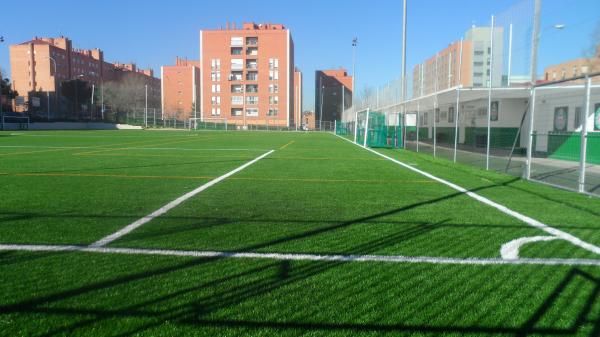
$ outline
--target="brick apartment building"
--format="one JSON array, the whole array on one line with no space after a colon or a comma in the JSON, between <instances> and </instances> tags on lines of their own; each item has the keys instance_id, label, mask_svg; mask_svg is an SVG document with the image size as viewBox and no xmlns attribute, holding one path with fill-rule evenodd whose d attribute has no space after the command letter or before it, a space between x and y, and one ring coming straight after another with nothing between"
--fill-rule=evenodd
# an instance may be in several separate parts
<instances>
[{"instance_id":1,"label":"brick apartment building","mask_svg":"<svg viewBox=\"0 0 600 337\"><path fill-rule=\"evenodd\" d=\"M346 70L342 69L323 70L317 70L315 73L315 121L331 122L341 119L343 111L352 106L352 76L349 76Z\"/></svg>"},{"instance_id":2,"label":"brick apartment building","mask_svg":"<svg viewBox=\"0 0 600 337\"><path fill-rule=\"evenodd\" d=\"M595 55L589 58L580 58L564 62L546 67L544 71L544 79L541 81L554 81L568 79L596 72L600 72L600 44L596 48ZM596 83L599 79L593 79Z\"/></svg>"},{"instance_id":3,"label":"brick apartment building","mask_svg":"<svg viewBox=\"0 0 600 337\"><path fill-rule=\"evenodd\" d=\"M492 84L495 88L502 84L503 27L494 28L494 46L493 55L494 59L493 70L490 61L492 55L491 46L491 27L474 27L466 32L462 45L462 65L460 61L460 55L461 41L454 42L421 64L417 64L413 69L413 81L412 85L413 97L425 95L451 88L461 84L465 87L488 87L490 75L493 71ZM461 68L460 84L458 73Z\"/></svg>"},{"instance_id":4,"label":"brick apartment building","mask_svg":"<svg viewBox=\"0 0 600 337\"><path fill-rule=\"evenodd\" d=\"M200 61L195 61L184 59L177 57L174 66L161 66L161 94L162 92L161 104L163 115L167 118L187 119L196 116L200 116L200 109L198 104L200 93Z\"/></svg>"},{"instance_id":5,"label":"brick apartment building","mask_svg":"<svg viewBox=\"0 0 600 337\"><path fill-rule=\"evenodd\" d=\"M24 105L16 106L16 111L25 111L31 104L32 93L39 92L47 93L51 98L50 102L57 102L56 95L60 95L60 88L63 82L75 79L80 79L98 87L105 82L118 80L126 76L133 76L142 79L148 87L149 95L160 95L160 80L154 77L152 69L138 69L135 64L112 63L105 61L103 51L99 49L74 49L71 40L63 36L56 38L36 37L29 41L9 46L12 83L15 90L23 97ZM56 109L51 106L51 111Z\"/></svg>"},{"instance_id":6,"label":"brick apartment building","mask_svg":"<svg viewBox=\"0 0 600 337\"><path fill-rule=\"evenodd\" d=\"M206 120L215 119L227 119L229 123L241 125L254 124L288 126L294 125L301 111L301 102L295 99L302 96L301 74L294 66L294 44L289 30L281 24L265 24L245 23L240 27L228 23L225 29L205 30L200 32L200 117Z\"/></svg>"}]
</instances>

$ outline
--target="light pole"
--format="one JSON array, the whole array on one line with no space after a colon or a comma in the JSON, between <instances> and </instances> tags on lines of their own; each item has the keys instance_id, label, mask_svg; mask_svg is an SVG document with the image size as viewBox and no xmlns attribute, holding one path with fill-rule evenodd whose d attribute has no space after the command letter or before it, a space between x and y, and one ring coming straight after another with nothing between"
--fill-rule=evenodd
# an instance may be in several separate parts
<instances>
[{"instance_id":1,"label":"light pole","mask_svg":"<svg viewBox=\"0 0 600 337\"><path fill-rule=\"evenodd\" d=\"M358 38L354 37L352 41L353 52L352 75L352 86L351 105L355 116L354 127L354 142L356 143L357 139L358 123L358 114L356 110L356 108L354 104L354 98L356 94L355 89L356 71L355 73L356 59L356 48L358 44Z\"/></svg>"},{"instance_id":2,"label":"light pole","mask_svg":"<svg viewBox=\"0 0 600 337\"><path fill-rule=\"evenodd\" d=\"M148 102L148 86L146 83L145 88L145 107L144 120L145 128L147 128L147 120Z\"/></svg>"},{"instance_id":3,"label":"light pole","mask_svg":"<svg viewBox=\"0 0 600 337\"><path fill-rule=\"evenodd\" d=\"M0 84L0 123L1 125L0 130L4 130L4 115L2 107L2 89ZM0 43L4 42L4 37L2 36L0 36ZM4 83L3 82L3 80L2 75L0 70L0 82Z\"/></svg>"}]
</instances>

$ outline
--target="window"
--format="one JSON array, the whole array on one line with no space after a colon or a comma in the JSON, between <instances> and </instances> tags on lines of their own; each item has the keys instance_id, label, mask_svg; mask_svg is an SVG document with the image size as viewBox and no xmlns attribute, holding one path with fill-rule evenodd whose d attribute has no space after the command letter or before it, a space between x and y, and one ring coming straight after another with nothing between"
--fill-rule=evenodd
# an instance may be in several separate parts
<instances>
[{"instance_id":1,"label":"window","mask_svg":"<svg viewBox=\"0 0 600 337\"><path fill-rule=\"evenodd\" d=\"M449 107L448 112L448 123L454 123L455 112L455 108L453 107Z\"/></svg>"},{"instance_id":2,"label":"window","mask_svg":"<svg viewBox=\"0 0 600 337\"><path fill-rule=\"evenodd\" d=\"M269 104L275 105L278 104L279 100L278 101L278 96L270 96L269 99Z\"/></svg>"},{"instance_id":3,"label":"window","mask_svg":"<svg viewBox=\"0 0 600 337\"><path fill-rule=\"evenodd\" d=\"M483 66L483 62L474 62L473 65L475 66L479 66L479 67Z\"/></svg>"},{"instance_id":4,"label":"window","mask_svg":"<svg viewBox=\"0 0 600 337\"><path fill-rule=\"evenodd\" d=\"M212 96L211 99L211 103L214 105L219 105L221 101L220 98L220 96Z\"/></svg>"},{"instance_id":5,"label":"window","mask_svg":"<svg viewBox=\"0 0 600 337\"><path fill-rule=\"evenodd\" d=\"M435 119L436 123L439 123L440 121L440 109L438 108L437 107L434 111L435 115Z\"/></svg>"},{"instance_id":6,"label":"window","mask_svg":"<svg viewBox=\"0 0 600 337\"><path fill-rule=\"evenodd\" d=\"M246 115L250 117L257 117L259 113L259 112L258 108L247 108L246 111Z\"/></svg>"},{"instance_id":7,"label":"window","mask_svg":"<svg viewBox=\"0 0 600 337\"><path fill-rule=\"evenodd\" d=\"M220 85L218 84L213 84L212 87L212 91L210 92L215 93L220 93Z\"/></svg>"},{"instance_id":8,"label":"window","mask_svg":"<svg viewBox=\"0 0 600 337\"><path fill-rule=\"evenodd\" d=\"M258 55L258 48L254 47L248 47L246 50L246 55L249 55L254 56Z\"/></svg>"},{"instance_id":9,"label":"window","mask_svg":"<svg viewBox=\"0 0 600 337\"><path fill-rule=\"evenodd\" d=\"M212 59L211 62L211 69L214 70L220 70L220 59Z\"/></svg>"},{"instance_id":10,"label":"window","mask_svg":"<svg viewBox=\"0 0 600 337\"><path fill-rule=\"evenodd\" d=\"M243 103L243 96L231 96L231 101L232 105L242 105Z\"/></svg>"},{"instance_id":11,"label":"window","mask_svg":"<svg viewBox=\"0 0 600 337\"><path fill-rule=\"evenodd\" d=\"M243 110L242 108L232 108L231 111L231 116L242 116Z\"/></svg>"},{"instance_id":12,"label":"window","mask_svg":"<svg viewBox=\"0 0 600 337\"><path fill-rule=\"evenodd\" d=\"M256 70L258 67L257 60L255 59L249 59L247 60L246 61L246 67L247 69L251 69Z\"/></svg>"},{"instance_id":13,"label":"window","mask_svg":"<svg viewBox=\"0 0 600 337\"><path fill-rule=\"evenodd\" d=\"M258 104L258 96L246 96L246 103L252 105Z\"/></svg>"},{"instance_id":14,"label":"window","mask_svg":"<svg viewBox=\"0 0 600 337\"><path fill-rule=\"evenodd\" d=\"M484 53L484 51L480 50L475 50L474 53L474 55L483 55Z\"/></svg>"},{"instance_id":15,"label":"window","mask_svg":"<svg viewBox=\"0 0 600 337\"><path fill-rule=\"evenodd\" d=\"M251 93L257 93L258 91L258 85L254 84L250 84L252 85L246 85L246 92Z\"/></svg>"},{"instance_id":16,"label":"window","mask_svg":"<svg viewBox=\"0 0 600 337\"><path fill-rule=\"evenodd\" d=\"M231 46L243 46L243 37L231 37Z\"/></svg>"},{"instance_id":17,"label":"window","mask_svg":"<svg viewBox=\"0 0 600 337\"><path fill-rule=\"evenodd\" d=\"M246 40L246 45L251 45L253 46L258 44L258 37L247 37Z\"/></svg>"},{"instance_id":18,"label":"window","mask_svg":"<svg viewBox=\"0 0 600 337\"><path fill-rule=\"evenodd\" d=\"M221 109L217 107L213 107L211 113L212 116L219 116L221 113Z\"/></svg>"},{"instance_id":19,"label":"window","mask_svg":"<svg viewBox=\"0 0 600 337\"><path fill-rule=\"evenodd\" d=\"M565 79L566 77L566 71L563 69L561 73L561 79Z\"/></svg>"},{"instance_id":20,"label":"window","mask_svg":"<svg viewBox=\"0 0 600 337\"><path fill-rule=\"evenodd\" d=\"M241 47L232 47L231 50L231 55L242 55L243 48Z\"/></svg>"},{"instance_id":21,"label":"window","mask_svg":"<svg viewBox=\"0 0 600 337\"><path fill-rule=\"evenodd\" d=\"M221 79L221 75L220 71L212 71L211 74L211 80L214 81L220 81Z\"/></svg>"},{"instance_id":22,"label":"window","mask_svg":"<svg viewBox=\"0 0 600 337\"><path fill-rule=\"evenodd\" d=\"M243 77L243 72L241 71L233 71L230 75L229 80L236 81L241 81Z\"/></svg>"},{"instance_id":23,"label":"window","mask_svg":"<svg viewBox=\"0 0 600 337\"><path fill-rule=\"evenodd\" d=\"M231 59L231 70L243 70L243 59Z\"/></svg>"},{"instance_id":24,"label":"window","mask_svg":"<svg viewBox=\"0 0 600 337\"><path fill-rule=\"evenodd\" d=\"M278 80L279 78L278 74L278 70L270 70L269 73L269 80Z\"/></svg>"},{"instance_id":25,"label":"window","mask_svg":"<svg viewBox=\"0 0 600 337\"><path fill-rule=\"evenodd\" d=\"M270 58L269 61L269 68L270 70L274 70L278 69L279 64L278 63L278 59L274 58Z\"/></svg>"},{"instance_id":26,"label":"window","mask_svg":"<svg viewBox=\"0 0 600 337\"><path fill-rule=\"evenodd\" d=\"M269 87L269 93L278 93L278 84L270 84Z\"/></svg>"},{"instance_id":27,"label":"window","mask_svg":"<svg viewBox=\"0 0 600 337\"><path fill-rule=\"evenodd\" d=\"M269 108L268 111L267 115L270 116L277 116L278 114L278 109L276 108Z\"/></svg>"},{"instance_id":28,"label":"window","mask_svg":"<svg viewBox=\"0 0 600 337\"><path fill-rule=\"evenodd\" d=\"M581 127L581 123L582 107L577 107L575 108L574 121L574 129Z\"/></svg>"},{"instance_id":29,"label":"window","mask_svg":"<svg viewBox=\"0 0 600 337\"><path fill-rule=\"evenodd\" d=\"M483 73L481 72L474 72L473 75L475 77L482 77L483 75Z\"/></svg>"},{"instance_id":30,"label":"window","mask_svg":"<svg viewBox=\"0 0 600 337\"><path fill-rule=\"evenodd\" d=\"M250 81L256 81L258 78L258 73L256 72L248 72L246 76L246 79Z\"/></svg>"},{"instance_id":31,"label":"window","mask_svg":"<svg viewBox=\"0 0 600 337\"><path fill-rule=\"evenodd\" d=\"M231 86L231 92L234 93L242 93L243 91L243 85L239 84L236 84Z\"/></svg>"},{"instance_id":32,"label":"window","mask_svg":"<svg viewBox=\"0 0 600 337\"><path fill-rule=\"evenodd\" d=\"M573 77L579 76L578 75L578 70L577 66L573 66Z\"/></svg>"}]
</instances>

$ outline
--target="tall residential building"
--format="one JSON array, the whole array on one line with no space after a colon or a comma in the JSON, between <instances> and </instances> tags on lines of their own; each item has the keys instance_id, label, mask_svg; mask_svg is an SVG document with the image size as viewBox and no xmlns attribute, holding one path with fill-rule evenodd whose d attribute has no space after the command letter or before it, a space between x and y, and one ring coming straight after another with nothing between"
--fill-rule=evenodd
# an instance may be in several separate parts
<instances>
[{"instance_id":1,"label":"tall residential building","mask_svg":"<svg viewBox=\"0 0 600 337\"><path fill-rule=\"evenodd\" d=\"M352 76L348 75L346 70L342 68L341 69L323 70L317 70L315 73L315 120L322 121L330 122L341 119L343 111L352 106Z\"/></svg>"},{"instance_id":2,"label":"tall residential building","mask_svg":"<svg viewBox=\"0 0 600 337\"><path fill-rule=\"evenodd\" d=\"M51 96L53 101L56 94L60 92L62 82L75 79L80 79L97 86L105 82L119 79L126 75L139 77L149 86L149 95L160 95L160 80L154 77L151 69L138 69L135 64L110 63L105 61L103 51L99 49L74 49L71 40L63 36L55 38L36 37L29 41L9 46L11 73L13 86L24 99L26 103L30 102L31 93L38 91L46 92ZM26 106L17 107L18 111L24 111Z\"/></svg>"},{"instance_id":3,"label":"tall residential building","mask_svg":"<svg viewBox=\"0 0 600 337\"><path fill-rule=\"evenodd\" d=\"M197 116L200 116L198 103L200 94L200 61L191 61L177 57L174 66L161 66L161 104L163 115L167 118L185 119Z\"/></svg>"},{"instance_id":4,"label":"tall residential building","mask_svg":"<svg viewBox=\"0 0 600 337\"><path fill-rule=\"evenodd\" d=\"M501 86L502 82L503 56L503 27L494 27L493 36L493 66L491 65L492 55L491 27L473 27L466 32L462 45L462 64L461 61L461 41L454 42L421 64L416 65L413 70L413 81L412 88L414 97L430 94L439 91L454 87L460 84L465 87L488 87L490 76L492 74L492 85L496 87ZM459 83L459 67L461 74Z\"/></svg>"},{"instance_id":5,"label":"tall residential building","mask_svg":"<svg viewBox=\"0 0 600 337\"><path fill-rule=\"evenodd\" d=\"M302 75L295 75L294 58L294 44L289 29L280 24L265 24L245 23L238 28L233 24L223 29L200 31L200 57L201 61L200 98L201 115L203 119L227 119L229 123L241 125L256 124L267 124L285 126L293 125L296 119L295 106L296 87L301 88L301 84L295 85L295 78L300 80Z\"/></svg>"}]
</instances>

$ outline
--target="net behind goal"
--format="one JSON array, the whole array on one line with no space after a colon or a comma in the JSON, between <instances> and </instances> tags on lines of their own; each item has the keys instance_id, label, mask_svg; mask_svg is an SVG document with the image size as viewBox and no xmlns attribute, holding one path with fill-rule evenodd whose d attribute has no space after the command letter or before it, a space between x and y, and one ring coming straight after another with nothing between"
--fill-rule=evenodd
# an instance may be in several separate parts
<instances>
[{"instance_id":1,"label":"net behind goal","mask_svg":"<svg viewBox=\"0 0 600 337\"><path fill-rule=\"evenodd\" d=\"M193 118L189 118L189 122L188 124L189 130L222 130L227 131L228 127L227 118L213 118L209 119Z\"/></svg>"},{"instance_id":2,"label":"net behind goal","mask_svg":"<svg viewBox=\"0 0 600 337\"><path fill-rule=\"evenodd\" d=\"M2 120L1 121L3 130L25 130L29 129L29 123L30 121L28 116L18 116L4 115L6 116L2 116Z\"/></svg>"}]
</instances>

